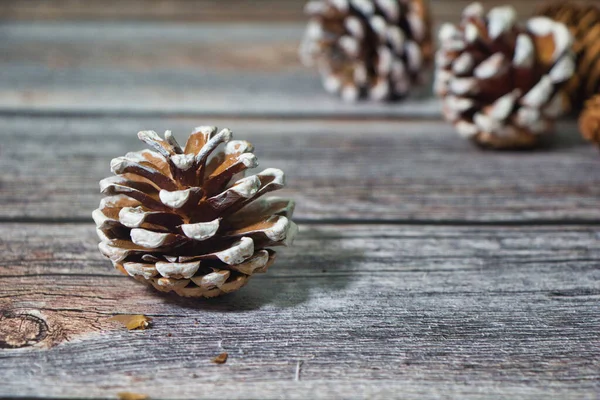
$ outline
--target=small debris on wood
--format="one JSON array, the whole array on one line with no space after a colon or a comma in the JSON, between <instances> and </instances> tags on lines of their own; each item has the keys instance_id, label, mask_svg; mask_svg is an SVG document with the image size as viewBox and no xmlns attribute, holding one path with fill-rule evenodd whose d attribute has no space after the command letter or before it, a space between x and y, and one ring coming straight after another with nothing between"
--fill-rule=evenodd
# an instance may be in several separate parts
<instances>
[{"instance_id":1,"label":"small debris on wood","mask_svg":"<svg viewBox=\"0 0 600 400\"><path fill-rule=\"evenodd\" d=\"M148 395L130 392L120 392L116 394L118 395L119 400L145 400L150 399Z\"/></svg>"},{"instance_id":2,"label":"small debris on wood","mask_svg":"<svg viewBox=\"0 0 600 400\"><path fill-rule=\"evenodd\" d=\"M218 364L223 364L227 361L228 357L228 353L224 352L212 359L212 362Z\"/></svg>"},{"instance_id":3,"label":"small debris on wood","mask_svg":"<svg viewBox=\"0 0 600 400\"><path fill-rule=\"evenodd\" d=\"M152 318L139 314L141 315L115 315L108 320L120 322L129 330L133 330L138 329L143 330L148 328L152 319Z\"/></svg>"},{"instance_id":4,"label":"small debris on wood","mask_svg":"<svg viewBox=\"0 0 600 400\"><path fill-rule=\"evenodd\" d=\"M167 336L168 337L172 337L172 333L168 333Z\"/></svg>"}]
</instances>

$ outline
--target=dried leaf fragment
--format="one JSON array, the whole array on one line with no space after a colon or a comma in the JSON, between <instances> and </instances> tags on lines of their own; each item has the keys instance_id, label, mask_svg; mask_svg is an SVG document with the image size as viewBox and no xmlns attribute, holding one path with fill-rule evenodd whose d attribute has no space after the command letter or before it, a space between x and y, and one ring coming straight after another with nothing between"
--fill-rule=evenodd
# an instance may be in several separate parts
<instances>
[{"instance_id":1,"label":"dried leaf fragment","mask_svg":"<svg viewBox=\"0 0 600 400\"><path fill-rule=\"evenodd\" d=\"M129 330L133 330L138 329L142 330L147 329L152 318L140 314L138 315L115 315L108 320L120 322Z\"/></svg>"},{"instance_id":2,"label":"dried leaf fragment","mask_svg":"<svg viewBox=\"0 0 600 400\"><path fill-rule=\"evenodd\" d=\"M120 400L145 400L150 399L148 395L130 392L121 392L117 393L117 395Z\"/></svg>"},{"instance_id":3,"label":"dried leaf fragment","mask_svg":"<svg viewBox=\"0 0 600 400\"><path fill-rule=\"evenodd\" d=\"M227 361L228 357L228 353L224 352L212 359L212 362L218 364L223 364Z\"/></svg>"}]
</instances>

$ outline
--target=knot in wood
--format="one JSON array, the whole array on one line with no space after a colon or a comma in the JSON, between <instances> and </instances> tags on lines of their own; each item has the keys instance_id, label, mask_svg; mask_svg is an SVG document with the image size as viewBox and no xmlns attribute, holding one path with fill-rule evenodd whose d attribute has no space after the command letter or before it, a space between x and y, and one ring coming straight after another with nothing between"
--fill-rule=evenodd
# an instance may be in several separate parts
<instances>
[{"instance_id":1,"label":"knot in wood","mask_svg":"<svg viewBox=\"0 0 600 400\"><path fill-rule=\"evenodd\" d=\"M27 313L15 313L5 311L0 314L0 349L12 349L32 346L42 341L46 338L49 329L47 323L40 317Z\"/></svg>"}]
</instances>

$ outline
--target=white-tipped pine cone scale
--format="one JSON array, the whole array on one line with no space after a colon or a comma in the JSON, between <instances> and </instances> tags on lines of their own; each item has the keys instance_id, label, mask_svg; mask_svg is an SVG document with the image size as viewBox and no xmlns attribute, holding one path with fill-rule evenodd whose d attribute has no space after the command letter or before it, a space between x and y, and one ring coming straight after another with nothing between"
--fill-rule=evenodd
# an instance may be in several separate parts
<instances>
[{"instance_id":1,"label":"white-tipped pine cone scale","mask_svg":"<svg viewBox=\"0 0 600 400\"><path fill-rule=\"evenodd\" d=\"M284 184L284 174L280 169L268 168L255 175L245 176L247 170L258 165L252 145L245 141L231 140L231 133L227 128L217 132L217 127L199 127L194 130L183 149L168 130L162 138L153 131L140 131L137 136L153 149L130 153L112 160L111 171L116 175L100 181L101 191L105 196L93 214L100 240L99 249L119 271L165 292L173 291L179 295L193 297L213 297L237 290L244 285L253 274L265 272L274 261L275 253L271 247L291 244L298 229L291 219L294 208L293 200L274 197L264 198L264 194L282 188Z\"/></svg>"},{"instance_id":2,"label":"white-tipped pine cone scale","mask_svg":"<svg viewBox=\"0 0 600 400\"><path fill-rule=\"evenodd\" d=\"M453 123L459 134L481 145L497 148L512 148L533 147L539 142L540 136L551 130L553 120L567 110L568 102L562 88L574 73L575 67L571 34L565 25L544 17L531 18L525 25L518 24L515 10L511 6L492 8L486 15L480 3L474 3L465 9L459 25L446 24L441 27L439 35L440 47L436 56L436 72L435 91L443 100L443 112L446 119Z\"/></svg>"},{"instance_id":3,"label":"white-tipped pine cone scale","mask_svg":"<svg viewBox=\"0 0 600 400\"><path fill-rule=\"evenodd\" d=\"M304 8L310 19L300 50L300 57L304 64L317 67L321 75L325 89L330 92L339 94L345 101L353 101L366 97L378 101L395 100L405 97L413 86L423 83L425 73L432 58L431 22L425 0L315 0L308 3Z\"/></svg>"}]
</instances>

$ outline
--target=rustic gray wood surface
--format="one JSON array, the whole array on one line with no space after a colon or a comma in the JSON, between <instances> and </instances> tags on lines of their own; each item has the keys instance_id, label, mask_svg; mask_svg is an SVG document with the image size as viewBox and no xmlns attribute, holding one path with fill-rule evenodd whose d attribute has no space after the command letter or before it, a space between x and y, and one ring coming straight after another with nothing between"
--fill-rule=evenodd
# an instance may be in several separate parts
<instances>
[{"instance_id":1,"label":"rustic gray wood surface","mask_svg":"<svg viewBox=\"0 0 600 400\"><path fill-rule=\"evenodd\" d=\"M600 390L600 152L580 139L574 120L561 121L553 142L534 152L483 152L460 139L440 117L439 104L427 90L403 104L344 104L324 93L315 73L300 66L295 52L304 26L301 0L227 1L155 0L141 1L10 0L0 3L0 342L0 398L113 398L126 391L162 398L315 398L598 399ZM294 247L281 250L277 264L237 293L213 300L191 300L160 294L117 273L99 253L91 213L100 199L98 180L109 175L110 159L144 147L136 138L137 130L172 130L182 141L192 128L203 123L232 128L235 137L253 142L262 167L281 167L288 175L287 195L296 198L301 231ZM108 319L116 314L144 314L154 318L150 330L130 331ZM455 20L467 0L432 0L436 21ZM537 2L529 0L514 3L522 15L530 15ZM219 366L210 360L225 350L230 358Z\"/></svg>"}]
</instances>

